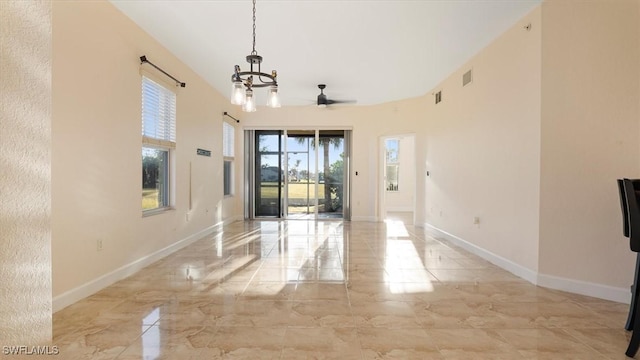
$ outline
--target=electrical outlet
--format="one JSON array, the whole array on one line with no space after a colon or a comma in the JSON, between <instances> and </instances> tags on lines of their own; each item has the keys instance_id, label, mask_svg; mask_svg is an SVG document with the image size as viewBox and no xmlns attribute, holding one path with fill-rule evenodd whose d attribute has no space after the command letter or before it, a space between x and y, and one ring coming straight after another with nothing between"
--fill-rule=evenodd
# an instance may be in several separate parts
<instances>
[{"instance_id":1,"label":"electrical outlet","mask_svg":"<svg viewBox=\"0 0 640 360\"><path fill-rule=\"evenodd\" d=\"M97 251L102 251L103 249L103 240L101 239L97 239Z\"/></svg>"}]
</instances>

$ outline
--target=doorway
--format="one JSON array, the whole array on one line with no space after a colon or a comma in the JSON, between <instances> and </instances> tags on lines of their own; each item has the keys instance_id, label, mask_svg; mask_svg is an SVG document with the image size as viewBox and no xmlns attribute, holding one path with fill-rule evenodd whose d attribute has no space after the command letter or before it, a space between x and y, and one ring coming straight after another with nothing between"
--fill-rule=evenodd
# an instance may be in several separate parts
<instances>
[{"instance_id":1,"label":"doorway","mask_svg":"<svg viewBox=\"0 0 640 360\"><path fill-rule=\"evenodd\" d=\"M415 211L416 177L415 134L399 134L380 137L380 143L379 141L381 177L379 182L380 206L379 212L381 220L401 221L405 224L414 224Z\"/></svg>"},{"instance_id":2,"label":"doorway","mask_svg":"<svg viewBox=\"0 0 640 360\"><path fill-rule=\"evenodd\" d=\"M245 214L247 218L325 219L349 219L349 178L350 130L289 129L285 130L249 130L245 131L246 162L245 166L247 197Z\"/></svg>"}]
</instances>

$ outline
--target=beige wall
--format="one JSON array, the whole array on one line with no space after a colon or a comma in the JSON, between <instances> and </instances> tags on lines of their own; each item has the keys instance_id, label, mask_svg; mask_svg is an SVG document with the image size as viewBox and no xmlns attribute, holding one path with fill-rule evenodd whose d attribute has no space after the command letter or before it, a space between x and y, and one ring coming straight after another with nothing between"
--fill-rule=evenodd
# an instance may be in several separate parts
<instances>
[{"instance_id":1,"label":"beige wall","mask_svg":"<svg viewBox=\"0 0 640 360\"><path fill-rule=\"evenodd\" d=\"M54 304L60 306L109 284L157 256L162 249L183 244L213 230L214 225L235 216L235 199L222 200L222 120L228 101L107 1L55 2L53 4L53 34L52 207L53 290ZM177 88L177 145L174 158L175 209L158 215L141 217L141 66L138 58L142 55L188 85L184 88ZM170 81L147 64L143 69L163 81ZM212 157L196 156L196 148L212 150ZM97 250L97 240L104 242L102 251ZM191 187L192 207L189 211L189 191Z\"/></svg>"},{"instance_id":2,"label":"beige wall","mask_svg":"<svg viewBox=\"0 0 640 360\"><path fill-rule=\"evenodd\" d=\"M0 136L0 346L40 345L50 343L52 334L51 265L51 232L50 228L51 206L51 36L51 4L46 1L0 1Z\"/></svg>"},{"instance_id":3,"label":"beige wall","mask_svg":"<svg viewBox=\"0 0 640 360\"><path fill-rule=\"evenodd\" d=\"M622 177L640 177L639 128L640 116L638 102L640 95L638 67L640 63L638 26L640 22L637 1L597 1L581 2L547 1L542 6L543 31L542 64L542 118L540 220L540 274L629 289L633 279L634 254L630 252L628 242L622 235L620 207L615 179Z\"/></svg>"},{"instance_id":4,"label":"beige wall","mask_svg":"<svg viewBox=\"0 0 640 360\"><path fill-rule=\"evenodd\" d=\"M432 176L426 178L424 199L426 223L463 242L509 269L541 285L628 302L628 286L632 282L634 258L621 231L621 218L615 178L639 176L639 111L640 87L638 65L640 59L639 30L640 19L637 1L596 2L546 1L435 89L443 91L443 102L436 106L431 102L427 110L426 165ZM461 74L473 67L474 79L472 86L461 88ZM480 216L480 226L472 225L473 216ZM529 32L522 28L529 23L533 24Z\"/></svg>"},{"instance_id":5,"label":"beige wall","mask_svg":"<svg viewBox=\"0 0 640 360\"><path fill-rule=\"evenodd\" d=\"M442 92L442 103L435 105L433 96L427 96L428 107L424 118L427 123L424 154L426 169L430 174L424 182L424 213L423 222L501 258L532 275L538 269L538 228L540 132L540 86L541 14L538 8L518 22L433 90ZM473 82L462 87L462 75L470 68L473 72ZM480 217L479 225L472 224L474 217ZM532 24L529 32L524 28L527 24Z\"/></svg>"}]
</instances>

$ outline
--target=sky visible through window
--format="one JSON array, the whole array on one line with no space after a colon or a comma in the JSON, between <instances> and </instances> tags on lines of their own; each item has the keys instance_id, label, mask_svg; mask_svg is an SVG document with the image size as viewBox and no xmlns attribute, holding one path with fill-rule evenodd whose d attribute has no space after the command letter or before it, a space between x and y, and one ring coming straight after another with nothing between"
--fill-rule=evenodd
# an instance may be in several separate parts
<instances>
[{"instance_id":1,"label":"sky visible through window","mask_svg":"<svg viewBox=\"0 0 640 360\"><path fill-rule=\"evenodd\" d=\"M385 141L385 145L387 154L387 162L394 163L398 162L399 148L399 140L397 139L389 139Z\"/></svg>"}]
</instances>

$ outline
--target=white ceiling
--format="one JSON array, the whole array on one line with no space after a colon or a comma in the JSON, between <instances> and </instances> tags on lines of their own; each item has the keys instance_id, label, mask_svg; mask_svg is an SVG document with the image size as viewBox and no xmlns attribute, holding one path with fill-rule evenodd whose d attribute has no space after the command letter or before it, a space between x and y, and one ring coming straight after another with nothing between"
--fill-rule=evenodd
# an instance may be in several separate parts
<instances>
[{"instance_id":1,"label":"white ceiling","mask_svg":"<svg viewBox=\"0 0 640 360\"><path fill-rule=\"evenodd\" d=\"M269 73L274 69L278 71L279 92L283 106L306 105L314 104L318 92L317 84L326 82L328 99L356 100L359 105L380 103L424 95L542 1L538 0L425 0L421 1L291 0L258 0L256 7L256 51L264 58L262 71ZM111 0L111 2L224 95L229 97L231 75L235 64L248 68L245 58L252 50L252 1L246 0ZM256 99L259 105L266 101L261 93ZM151 61L161 66L163 60L150 57Z\"/></svg>"}]
</instances>

